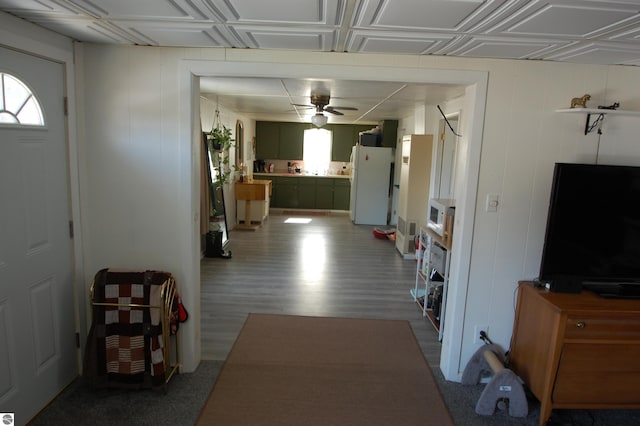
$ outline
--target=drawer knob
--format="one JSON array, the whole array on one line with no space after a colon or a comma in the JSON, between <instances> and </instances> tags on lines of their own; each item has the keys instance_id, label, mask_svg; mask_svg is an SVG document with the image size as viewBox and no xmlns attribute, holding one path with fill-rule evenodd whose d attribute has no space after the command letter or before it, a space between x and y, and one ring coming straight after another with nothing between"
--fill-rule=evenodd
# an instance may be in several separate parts
<instances>
[{"instance_id":1,"label":"drawer knob","mask_svg":"<svg viewBox=\"0 0 640 426\"><path fill-rule=\"evenodd\" d=\"M581 321L579 321L576 323L576 327L582 329L583 327L584 329L586 325L585 322Z\"/></svg>"}]
</instances>

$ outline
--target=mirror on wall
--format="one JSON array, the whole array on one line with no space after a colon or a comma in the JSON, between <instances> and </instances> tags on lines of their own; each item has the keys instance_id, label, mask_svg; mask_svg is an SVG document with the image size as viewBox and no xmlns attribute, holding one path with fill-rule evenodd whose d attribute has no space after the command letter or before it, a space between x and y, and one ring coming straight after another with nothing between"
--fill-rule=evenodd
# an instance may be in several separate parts
<instances>
[{"instance_id":1,"label":"mirror on wall","mask_svg":"<svg viewBox=\"0 0 640 426\"><path fill-rule=\"evenodd\" d=\"M449 127L444 119L440 120L439 127L439 136L438 141L440 145L438 151L437 163L436 190L436 198L455 198L454 190L455 186L456 152L458 139L454 132L458 127L458 115L450 117L446 117L453 130Z\"/></svg>"},{"instance_id":2,"label":"mirror on wall","mask_svg":"<svg viewBox=\"0 0 640 426\"><path fill-rule=\"evenodd\" d=\"M223 165L220 159L222 154L214 145L214 140L206 136L205 141L209 193L209 231L207 235L205 256L210 257L216 257L231 258L231 252L227 250L229 238L225 204L224 199L222 176L223 171L222 169Z\"/></svg>"},{"instance_id":3,"label":"mirror on wall","mask_svg":"<svg viewBox=\"0 0 640 426\"><path fill-rule=\"evenodd\" d=\"M242 120L237 120L236 125L236 135L235 139L236 143L235 151L236 155L236 159L235 163L236 167L242 174L243 170L239 169L244 165L244 126Z\"/></svg>"}]
</instances>

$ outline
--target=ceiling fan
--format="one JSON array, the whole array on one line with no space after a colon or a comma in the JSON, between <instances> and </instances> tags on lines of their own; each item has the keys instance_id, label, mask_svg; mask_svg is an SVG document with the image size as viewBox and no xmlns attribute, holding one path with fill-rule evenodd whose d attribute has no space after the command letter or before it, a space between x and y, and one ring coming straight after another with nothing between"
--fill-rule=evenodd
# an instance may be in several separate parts
<instances>
[{"instance_id":1,"label":"ceiling fan","mask_svg":"<svg viewBox=\"0 0 640 426\"><path fill-rule=\"evenodd\" d=\"M329 106L330 96L328 95L316 95L312 94L310 98L312 105L292 104L297 107L315 108L316 114L311 119L312 123L318 127L322 127L327 123L328 119L323 113L326 112L336 115L343 115L345 114L338 110L358 110L354 107L337 107Z\"/></svg>"}]
</instances>

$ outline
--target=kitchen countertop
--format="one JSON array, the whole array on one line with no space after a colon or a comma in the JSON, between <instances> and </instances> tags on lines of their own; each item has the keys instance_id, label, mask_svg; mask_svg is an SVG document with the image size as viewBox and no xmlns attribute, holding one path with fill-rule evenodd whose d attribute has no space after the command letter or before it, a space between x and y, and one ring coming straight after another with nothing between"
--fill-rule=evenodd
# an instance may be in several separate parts
<instances>
[{"instance_id":1,"label":"kitchen countertop","mask_svg":"<svg viewBox=\"0 0 640 426\"><path fill-rule=\"evenodd\" d=\"M286 173L288 172L281 173L275 172L273 173L253 173L254 176L258 176L262 178L266 178L270 176L279 177L298 177L305 178L303 177L324 178L340 178L347 179L351 176L347 175L319 175L299 173Z\"/></svg>"},{"instance_id":2,"label":"kitchen countertop","mask_svg":"<svg viewBox=\"0 0 640 426\"><path fill-rule=\"evenodd\" d=\"M249 182L235 182L237 183L247 185L271 185L271 180L253 179L253 181Z\"/></svg>"}]
</instances>

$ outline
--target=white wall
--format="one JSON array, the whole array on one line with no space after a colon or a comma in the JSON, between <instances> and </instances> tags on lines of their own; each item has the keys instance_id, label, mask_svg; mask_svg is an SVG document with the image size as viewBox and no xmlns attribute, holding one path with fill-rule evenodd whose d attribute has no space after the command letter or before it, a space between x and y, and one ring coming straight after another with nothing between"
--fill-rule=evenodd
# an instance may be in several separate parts
<instances>
[{"instance_id":1,"label":"white wall","mask_svg":"<svg viewBox=\"0 0 640 426\"><path fill-rule=\"evenodd\" d=\"M556 108L567 108L572 97L588 93L593 96L589 106L606 105L618 101L624 109L640 110L640 102L637 91L627 90L640 84L640 69L631 67L584 66L535 62L498 61L492 64L484 134L469 285L466 304L461 369L477 345L473 344L474 325L488 325L490 337L505 347L509 347L515 304L516 280L537 278L544 235L550 188L554 163L559 161L595 163L598 158L598 138L600 147L599 162L639 165L640 148L636 136L640 130L640 120L609 116L605 120L602 138L595 133L584 136L585 116L554 113ZM500 205L497 213L485 213L485 200L488 193L500 194Z\"/></svg>"},{"instance_id":2,"label":"white wall","mask_svg":"<svg viewBox=\"0 0 640 426\"><path fill-rule=\"evenodd\" d=\"M194 202L188 168L193 166L191 136L184 128L186 113L193 105L186 105L178 87L192 87L188 73L211 72L208 61L227 64L251 62L265 75L275 74L274 65L289 63L288 69L322 69L323 65L357 75L354 65L359 65L360 78L378 80L392 62L395 68L427 73L431 70L481 70L489 73L480 167L477 182L468 182L477 165L463 161L459 162L456 194L470 203L456 220L452 277L445 334L442 369L448 379L456 379L474 350L473 325L488 324L491 339L508 348L511 332L516 281L536 277L540 257L553 163L557 161L596 161L598 135L582 135L583 118L553 113L556 108L565 107L572 97L591 92L593 105L620 102L623 108L640 109L628 87L639 87L640 70L630 68L499 60L469 60L453 58L309 53L210 49L176 49L89 45L83 45L78 61L86 76L92 76L80 93L86 104L81 159L85 172L81 177L87 249L86 271L96 271L100 265L139 265L162 266L175 272L191 311L198 312L199 276L196 263L184 253L193 247L189 233L197 229L188 207ZM639 158L635 136L638 123L633 119L624 120L607 118L600 146L601 160L627 162ZM462 101L460 157L467 158L470 152L481 147L473 145L473 101ZM199 361L199 315L194 315L188 324L183 353L187 352L187 371ZM500 194L500 206L497 213L484 213L484 200L487 193Z\"/></svg>"}]
</instances>

